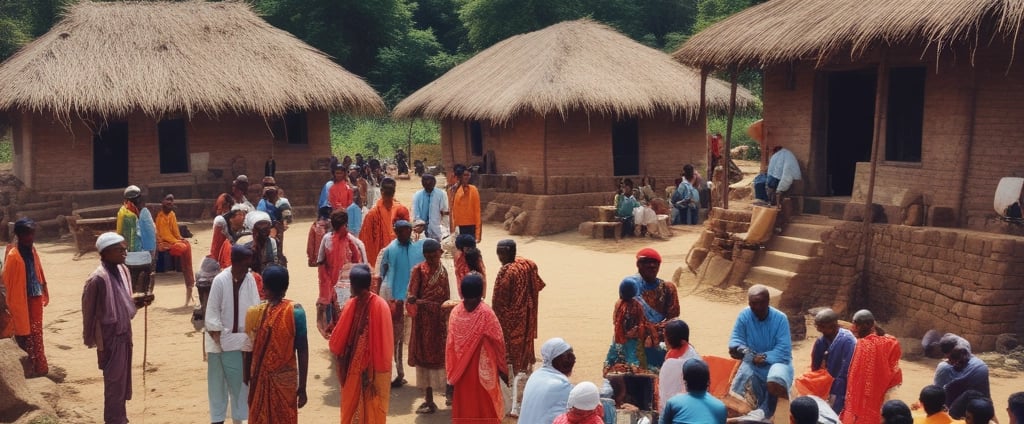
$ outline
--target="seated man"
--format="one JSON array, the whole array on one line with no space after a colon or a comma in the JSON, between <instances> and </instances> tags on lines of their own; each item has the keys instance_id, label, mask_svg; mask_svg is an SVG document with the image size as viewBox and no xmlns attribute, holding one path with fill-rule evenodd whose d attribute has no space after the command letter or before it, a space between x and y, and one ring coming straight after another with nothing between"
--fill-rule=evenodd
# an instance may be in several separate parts
<instances>
[{"instance_id":1,"label":"seated man","mask_svg":"<svg viewBox=\"0 0 1024 424\"><path fill-rule=\"evenodd\" d=\"M622 237L633 232L634 220L633 213L635 208L640 206L639 202L635 199L632 181L626 178L622 183L619 190L615 198L616 218L622 222Z\"/></svg>"},{"instance_id":2,"label":"seated man","mask_svg":"<svg viewBox=\"0 0 1024 424\"><path fill-rule=\"evenodd\" d=\"M181 236L174 209L174 194L167 194L161 203L161 210L157 215L155 219L157 242L159 251L167 251L173 256L180 258L186 287L186 306L192 303L192 290L195 284L195 277L192 262L191 244Z\"/></svg>"},{"instance_id":3,"label":"seated man","mask_svg":"<svg viewBox=\"0 0 1024 424\"><path fill-rule=\"evenodd\" d=\"M719 400L707 392L710 379L710 372L707 364L699 359L690 359L683 365L683 378L688 391L682 394L678 394L670 398L662 411L661 424L708 423L725 424L727 412L725 405Z\"/></svg>"},{"instance_id":4,"label":"seated man","mask_svg":"<svg viewBox=\"0 0 1024 424\"><path fill-rule=\"evenodd\" d=\"M919 396L919 403L923 408L926 416L919 416L914 419L914 424L949 424L955 421L946 411L945 404L945 392L941 387L934 385L929 385L922 389Z\"/></svg>"},{"instance_id":5,"label":"seated man","mask_svg":"<svg viewBox=\"0 0 1024 424\"><path fill-rule=\"evenodd\" d=\"M844 328L840 328L838 322L839 316L831 309L825 309L818 312L815 317L815 327L822 335L816 340L812 350L811 372L800 377L798 381L807 381L813 379L814 371L825 369L832 378L832 385L821 393L814 394L828 399L832 409L837 413L841 413L844 408L847 385L847 377L856 343L856 339L852 332Z\"/></svg>"},{"instance_id":6,"label":"seated man","mask_svg":"<svg viewBox=\"0 0 1024 424\"><path fill-rule=\"evenodd\" d=\"M949 366L948 380L944 379L937 371L934 384L943 388L945 392L945 404L950 405L967 390L975 390L982 393L987 397L991 397L988 366L979 358L971 353L968 347L962 344L957 344L950 352L947 359ZM940 382L945 384L940 386Z\"/></svg>"},{"instance_id":7,"label":"seated man","mask_svg":"<svg viewBox=\"0 0 1024 424\"><path fill-rule=\"evenodd\" d=\"M741 312L736 320L729 343L729 356L743 361L733 380L727 400L743 413L742 406L748 406L745 401L748 390L757 403L747 416L752 420L764 420L773 417L778 397L787 397L793 380L792 354L790 330L787 315L769 305L770 299L767 287L757 284L748 289L748 307Z\"/></svg>"}]
</instances>

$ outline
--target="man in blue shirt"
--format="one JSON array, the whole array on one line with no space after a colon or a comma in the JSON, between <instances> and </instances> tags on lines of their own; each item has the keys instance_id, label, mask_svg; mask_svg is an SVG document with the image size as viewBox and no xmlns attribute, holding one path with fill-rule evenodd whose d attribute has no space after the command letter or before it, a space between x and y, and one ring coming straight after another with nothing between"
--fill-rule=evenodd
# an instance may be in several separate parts
<instances>
[{"instance_id":1,"label":"man in blue shirt","mask_svg":"<svg viewBox=\"0 0 1024 424\"><path fill-rule=\"evenodd\" d=\"M379 273L382 283L380 291L381 297L390 303L394 301L395 307L392 311L393 334L395 343L394 358L397 370L397 377L392 383L392 388L398 388L405 384L403 356L405 325L404 303L406 299L412 268L419 263L425 260L423 252L423 241L411 241L412 224L405 220L398 220L393 226L397 238L381 251L378 266Z\"/></svg>"},{"instance_id":2,"label":"man in blue shirt","mask_svg":"<svg viewBox=\"0 0 1024 424\"><path fill-rule=\"evenodd\" d=\"M815 327L823 335L816 340L812 350L812 362L811 367L814 372L824 367L834 380L829 393L828 400L833 409L837 414L841 413L844 407L847 387L847 376L856 343L856 337L848 329L838 327L838 316L832 309L825 309L818 312L815 316Z\"/></svg>"},{"instance_id":3,"label":"man in blue shirt","mask_svg":"<svg viewBox=\"0 0 1024 424\"><path fill-rule=\"evenodd\" d=\"M726 420L726 408L724 403L707 392L710 378L710 373L708 365L700 359L690 359L683 365L683 379L687 389L686 393L676 395L669 399L661 416L661 424L724 424Z\"/></svg>"}]
</instances>

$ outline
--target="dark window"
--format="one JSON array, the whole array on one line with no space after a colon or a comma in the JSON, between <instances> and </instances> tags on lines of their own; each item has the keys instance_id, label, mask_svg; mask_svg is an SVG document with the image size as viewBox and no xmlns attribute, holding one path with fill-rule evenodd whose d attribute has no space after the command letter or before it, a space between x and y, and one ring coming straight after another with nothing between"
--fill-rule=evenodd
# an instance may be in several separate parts
<instances>
[{"instance_id":1,"label":"dark window","mask_svg":"<svg viewBox=\"0 0 1024 424\"><path fill-rule=\"evenodd\" d=\"M889 161L912 162L920 162L922 158L922 132L923 126L925 82L926 71L924 67L913 67L909 68L890 68L886 122L886 138L885 159Z\"/></svg>"},{"instance_id":2,"label":"dark window","mask_svg":"<svg viewBox=\"0 0 1024 424\"><path fill-rule=\"evenodd\" d=\"M274 119L271 123L271 128L275 141L301 145L308 144L308 126L306 113L302 112L291 112L286 114L283 118Z\"/></svg>"},{"instance_id":3,"label":"dark window","mask_svg":"<svg viewBox=\"0 0 1024 424\"><path fill-rule=\"evenodd\" d=\"M189 172L187 141L186 138L186 125L184 119L172 119L168 120L163 120L158 123L159 154L160 158L160 172L163 174L174 173L182 173Z\"/></svg>"},{"instance_id":4,"label":"dark window","mask_svg":"<svg viewBox=\"0 0 1024 424\"><path fill-rule=\"evenodd\" d=\"M470 136L471 152L472 156L483 156L483 141L482 126L479 121L472 121L470 124Z\"/></svg>"},{"instance_id":5,"label":"dark window","mask_svg":"<svg viewBox=\"0 0 1024 424\"><path fill-rule=\"evenodd\" d=\"M638 121L634 117L614 122L612 132L613 164L615 176L639 175L639 148Z\"/></svg>"}]
</instances>

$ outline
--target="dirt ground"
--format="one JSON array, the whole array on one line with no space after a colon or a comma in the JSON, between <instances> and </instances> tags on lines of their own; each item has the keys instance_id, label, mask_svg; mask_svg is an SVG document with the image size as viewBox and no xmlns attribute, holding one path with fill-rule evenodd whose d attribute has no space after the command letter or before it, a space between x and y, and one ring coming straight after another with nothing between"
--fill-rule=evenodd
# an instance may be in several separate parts
<instances>
[{"instance_id":1,"label":"dirt ground","mask_svg":"<svg viewBox=\"0 0 1024 424\"><path fill-rule=\"evenodd\" d=\"M538 348L546 339L559 336L573 345L578 359L571 381L600 381L601 366L611 338L611 317L619 283L624 276L635 272L634 255L641 247L657 248L665 258L659 275L669 281L698 233L698 228L675 227L675 237L666 241L630 238L619 242L585 238L573 232L543 237L510 237L497 225L484 225L482 248L491 279L500 265L494 252L497 241L508 237L517 241L520 254L535 261L548 287L541 293ZM209 423L206 376L201 334L194 331L190 318L193 307L184 305L184 291L182 274L168 273L157 275L155 303L133 320L135 344L133 366L134 398L128 404L129 417L133 423ZM45 310L45 342L50 365L66 368L67 374L58 410L65 424L102 422L103 386L94 351L83 347L80 303L83 281L99 262L97 253L87 254L75 262L71 243L38 243L38 249L50 286L51 303ZM727 355L727 341L735 316L746 304L742 290L698 293L705 289L693 286L692 279L685 279L680 291L682 318L690 324L692 343L701 354ZM330 422L339 418L339 392L326 343L310 325L309 403L300 411L300 422ZM295 222L286 237L285 252L291 261L291 287L287 295L312 310L317 293L316 270L305 266L305 240L310 220ZM414 410L421 401L422 392L410 386L391 391L390 423L450 423L450 411L444 407L433 415L415 415ZM908 402L915 400L920 389L930 383L936 360L903 361L904 383L893 396ZM993 369L992 390L1000 422L1008 422L1005 409L1007 395L1020 389L1020 373ZM196 265L209 248L211 233L208 223L195 223L190 227L195 236L192 241ZM812 340L794 343L795 368L800 372L808 368ZM399 181L398 199L408 203L419 182ZM414 384L415 372L406 366L407 379ZM781 412L775 422L789 422ZM812 327L808 336L817 336Z\"/></svg>"}]
</instances>

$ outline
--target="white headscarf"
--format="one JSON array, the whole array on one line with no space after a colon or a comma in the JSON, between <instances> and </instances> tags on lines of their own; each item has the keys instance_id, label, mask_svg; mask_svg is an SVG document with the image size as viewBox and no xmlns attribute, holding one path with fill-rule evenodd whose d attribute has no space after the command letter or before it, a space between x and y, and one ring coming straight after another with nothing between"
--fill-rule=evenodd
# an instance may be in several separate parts
<instances>
[{"instance_id":1,"label":"white headscarf","mask_svg":"<svg viewBox=\"0 0 1024 424\"><path fill-rule=\"evenodd\" d=\"M272 222L271 218L266 212L262 211L254 211L246 214L245 223L245 227L250 230L258 223L263 221Z\"/></svg>"},{"instance_id":2,"label":"white headscarf","mask_svg":"<svg viewBox=\"0 0 1024 424\"><path fill-rule=\"evenodd\" d=\"M544 366L551 366L554 359L571 349L571 347L564 339L556 337L548 340L542 345L541 350L542 361Z\"/></svg>"},{"instance_id":3,"label":"white headscarf","mask_svg":"<svg viewBox=\"0 0 1024 424\"><path fill-rule=\"evenodd\" d=\"M115 232L106 232L99 236L96 241L96 245L97 251L101 253L106 248L120 243L125 240L122 236Z\"/></svg>"},{"instance_id":4,"label":"white headscarf","mask_svg":"<svg viewBox=\"0 0 1024 424\"><path fill-rule=\"evenodd\" d=\"M598 389L596 385L590 382L583 382L576 385L570 392L567 404L568 407L586 411L594 410L600 403L600 397Z\"/></svg>"}]
</instances>

